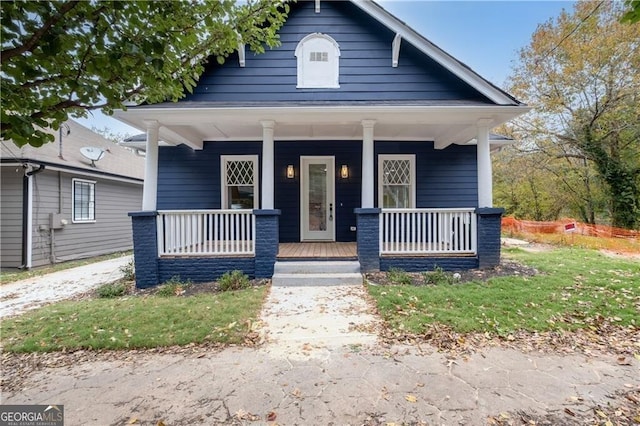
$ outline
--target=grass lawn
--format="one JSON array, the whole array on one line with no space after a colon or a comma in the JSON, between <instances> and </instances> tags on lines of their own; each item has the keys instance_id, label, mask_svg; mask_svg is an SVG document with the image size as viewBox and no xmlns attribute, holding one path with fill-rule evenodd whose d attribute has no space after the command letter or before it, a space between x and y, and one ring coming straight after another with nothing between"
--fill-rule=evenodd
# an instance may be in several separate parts
<instances>
[{"instance_id":1,"label":"grass lawn","mask_svg":"<svg viewBox=\"0 0 640 426\"><path fill-rule=\"evenodd\" d=\"M214 294L202 294L188 297L132 296L113 299L99 299L61 302L30 312L15 318L2 321L2 346L4 351L15 352L53 351L83 349L115 349L148 348L195 343L242 343L250 330L252 322L259 314L267 289L263 286L245 290L225 292Z\"/></svg>"},{"instance_id":2,"label":"grass lawn","mask_svg":"<svg viewBox=\"0 0 640 426\"><path fill-rule=\"evenodd\" d=\"M558 248L546 252L532 253L517 249L504 250L502 255L538 269L541 273L532 277L520 277L516 276L492 278L485 283L478 282L421 286L367 286L376 302L380 313L393 330L400 332L423 333L433 324L443 324L458 332L487 332L501 336L520 330L532 331L570 330L589 327L595 331L602 322L640 328L640 261L606 257L597 251L580 249Z\"/></svg>"}]
</instances>

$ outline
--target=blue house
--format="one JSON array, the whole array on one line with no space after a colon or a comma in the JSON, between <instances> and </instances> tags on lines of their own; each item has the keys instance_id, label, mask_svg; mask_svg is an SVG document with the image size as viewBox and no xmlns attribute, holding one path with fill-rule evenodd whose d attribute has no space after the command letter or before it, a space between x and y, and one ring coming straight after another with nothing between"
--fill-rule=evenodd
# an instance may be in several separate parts
<instances>
[{"instance_id":1,"label":"blue house","mask_svg":"<svg viewBox=\"0 0 640 426\"><path fill-rule=\"evenodd\" d=\"M459 269L494 266L499 262L501 209L492 207L491 148L505 141L491 138L490 130L530 109L486 80L404 24L373 1L312 1L293 3L288 20L280 31L281 46L260 55L247 54L243 45L222 66L212 59L194 91L178 102L142 105L114 113L117 119L146 131L146 172L142 211L130 214L133 224L137 285L145 288L175 276L196 281L210 281L228 270L239 269L254 277L271 277L277 260L350 258L359 260L362 272L400 267L406 270Z\"/></svg>"}]
</instances>

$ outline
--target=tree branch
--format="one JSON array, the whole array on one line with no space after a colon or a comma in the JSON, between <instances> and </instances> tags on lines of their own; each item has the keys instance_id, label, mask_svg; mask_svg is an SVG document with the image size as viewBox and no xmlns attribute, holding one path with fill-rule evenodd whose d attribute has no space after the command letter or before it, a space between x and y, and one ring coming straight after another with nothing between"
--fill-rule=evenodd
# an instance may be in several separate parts
<instances>
[{"instance_id":1,"label":"tree branch","mask_svg":"<svg viewBox=\"0 0 640 426\"><path fill-rule=\"evenodd\" d=\"M63 4L58 13L53 16L43 24L43 26L34 33L31 38L21 45L10 49L3 50L0 55L0 62L4 62L14 57L22 54L28 51L32 51L36 46L39 41L53 25L55 25L62 17L76 6L79 2L78 0L74 0Z\"/></svg>"}]
</instances>

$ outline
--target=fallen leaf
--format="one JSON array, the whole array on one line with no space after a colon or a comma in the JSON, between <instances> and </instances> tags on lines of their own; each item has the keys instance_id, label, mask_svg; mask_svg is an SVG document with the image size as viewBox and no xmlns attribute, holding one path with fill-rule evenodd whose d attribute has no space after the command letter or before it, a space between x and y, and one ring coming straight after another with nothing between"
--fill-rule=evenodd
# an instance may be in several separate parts
<instances>
[{"instance_id":1,"label":"fallen leaf","mask_svg":"<svg viewBox=\"0 0 640 426\"><path fill-rule=\"evenodd\" d=\"M256 421L260 419L260 417L253 414L243 410L241 409L236 412L235 417L239 420L241 420Z\"/></svg>"},{"instance_id":2,"label":"fallen leaf","mask_svg":"<svg viewBox=\"0 0 640 426\"><path fill-rule=\"evenodd\" d=\"M596 414L603 418L607 418L607 416L603 411L599 410L595 410Z\"/></svg>"},{"instance_id":3,"label":"fallen leaf","mask_svg":"<svg viewBox=\"0 0 640 426\"><path fill-rule=\"evenodd\" d=\"M411 403L416 403L417 401L417 397L413 395L409 394L407 395L405 395L405 400Z\"/></svg>"},{"instance_id":4,"label":"fallen leaf","mask_svg":"<svg viewBox=\"0 0 640 426\"><path fill-rule=\"evenodd\" d=\"M271 422L276 420L277 414L275 412L271 411L269 412L268 412L266 416L266 420Z\"/></svg>"},{"instance_id":5,"label":"fallen leaf","mask_svg":"<svg viewBox=\"0 0 640 426\"><path fill-rule=\"evenodd\" d=\"M564 411L567 414L571 416L575 417L575 413L571 410L569 408L565 408Z\"/></svg>"},{"instance_id":6,"label":"fallen leaf","mask_svg":"<svg viewBox=\"0 0 640 426\"><path fill-rule=\"evenodd\" d=\"M620 365L632 365L632 364L631 360L623 356L617 358L617 363Z\"/></svg>"},{"instance_id":7,"label":"fallen leaf","mask_svg":"<svg viewBox=\"0 0 640 426\"><path fill-rule=\"evenodd\" d=\"M136 424L138 423L138 419L137 417L133 417L129 420L128 424Z\"/></svg>"},{"instance_id":8,"label":"fallen leaf","mask_svg":"<svg viewBox=\"0 0 640 426\"><path fill-rule=\"evenodd\" d=\"M165 426L165 423L161 420L159 421L158 421L156 426Z\"/></svg>"}]
</instances>

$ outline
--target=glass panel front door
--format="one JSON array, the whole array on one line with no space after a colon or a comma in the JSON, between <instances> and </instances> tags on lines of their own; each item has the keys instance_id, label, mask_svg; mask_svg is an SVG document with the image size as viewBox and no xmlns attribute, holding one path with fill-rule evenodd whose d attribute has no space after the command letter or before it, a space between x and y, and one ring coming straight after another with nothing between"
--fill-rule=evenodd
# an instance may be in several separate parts
<instances>
[{"instance_id":1,"label":"glass panel front door","mask_svg":"<svg viewBox=\"0 0 640 426\"><path fill-rule=\"evenodd\" d=\"M335 221L334 213L334 157L301 157L302 174L301 197L301 221L302 229L301 240L316 240L335 241L334 225Z\"/></svg>"}]
</instances>

